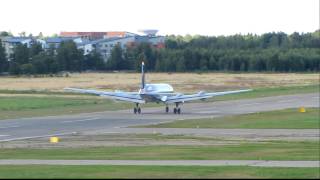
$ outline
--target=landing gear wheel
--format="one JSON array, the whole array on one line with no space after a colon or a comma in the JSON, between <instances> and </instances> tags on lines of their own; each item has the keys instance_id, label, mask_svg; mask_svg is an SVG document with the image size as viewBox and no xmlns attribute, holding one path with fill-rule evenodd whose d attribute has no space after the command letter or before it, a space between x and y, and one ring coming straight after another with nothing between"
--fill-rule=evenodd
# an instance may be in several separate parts
<instances>
[{"instance_id":1,"label":"landing gear wheel","mask_svg":"<svg viewBox=\"0 0 320 180\"><path fill-rule=\"evenodd\" d=\"M140 114L141 112L141 108L139 107L139 103L136 103L136 106L134 108L134 114L138 114L136 113Z\"/></svg>"},{"instance_id":2,"label":"landing gear wheel","mask_svg":"<svg viewBox=\"0 0 320 180\"><path fill-rule=\"evenodd\" d=\"M170 112L169 111L169 107L166 107L166 113Z\"/></svg>"},{"instance_id":3,"label":"landing gear wheel","mask_svg":"<svg viewBox=\"0 0 320 180\"><path fill-rule=\"evenodd\" d=\"M174 114L178 113L177 112L177 109L175 107L174 109Z\"/></svg>"},{"instance_id":4,"label":"landing gear wheel","mask_svg":"<svg viewBox=\"0 0 320 180\"><path fill-rule=\"evenodd\" d=\"M181 112L180 108L178 108L177 111L178 114L182 113Z\"/></svg>"}]
</instances>

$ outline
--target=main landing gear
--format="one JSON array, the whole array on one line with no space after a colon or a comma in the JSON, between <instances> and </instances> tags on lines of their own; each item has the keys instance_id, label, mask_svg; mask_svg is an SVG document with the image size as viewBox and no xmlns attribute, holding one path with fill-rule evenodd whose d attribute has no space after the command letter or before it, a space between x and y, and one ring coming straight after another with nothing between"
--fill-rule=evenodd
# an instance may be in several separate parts
<instances>
[{"instance_id":1,"label":"main landing gear","mask_svg":"<svg viewBox=\"0 0 320 180\"><path fill-rule=\"evenodd\" d=\"M181 112L180 106L179 108L180 103L175 103L175 108L173 109L173 113L176 114L180 114ZM137 104L136 102L136 106L134 108L134 114L141 114L141 109L138 102ZM169 113L169 107L170 106L166 105L165 112L168 113Z\"/></svg>"},{"instance_id":2,"label":"main landing gear","mask_svg":"<svg viewBox=\"0 0 320 180\"><path fill-rule=\"evenodd\" d=\"M179 103L174 103L176 104L176 108L175 106L173 113L174 111L174 114L180 114L181 112L179 105Z\"/></svg>"},{"instance_id":3,"label":"main landing gear","mask_svg":"<svg viewBox=\"0 0 320 180\"><path fill-rule=\"evenodd\" d=\"M136 113L140 114L141 112L141 108L139 107L139 103L136 103L136 107L134 107L134 114L138 114Z\"/></svg>"},{"instance_id":4,"label":"main landing gear","mask_svg":"<svg viewBox=\"0 0 320 180\"><path fill-rule=\"evenodd\" d=\"M174 114L180 114L181 112L181 110L179 106L180 103L175 103L176 106L173 110ZM169 111L169 108L167 104L165 109L166 113L170 112Z\"/></svg>"}]
</instances>

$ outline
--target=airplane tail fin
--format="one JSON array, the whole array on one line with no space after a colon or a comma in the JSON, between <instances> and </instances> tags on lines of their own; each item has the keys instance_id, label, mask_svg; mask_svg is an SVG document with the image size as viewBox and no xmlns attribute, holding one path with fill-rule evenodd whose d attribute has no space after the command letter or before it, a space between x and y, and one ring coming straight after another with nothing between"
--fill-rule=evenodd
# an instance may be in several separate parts
<instances>
[{"instance_id":1,"label":"airplane tail fin","mask_svg":"<svg viewBox=\"0 0 320 180\"><path fill-rule=\"evenodd\" d=\"M145 87L145 78L144 67L144 63L142 60L141 69L142 76L141 79L141 89L144 89Z\"/></svg>"}]
</instances>

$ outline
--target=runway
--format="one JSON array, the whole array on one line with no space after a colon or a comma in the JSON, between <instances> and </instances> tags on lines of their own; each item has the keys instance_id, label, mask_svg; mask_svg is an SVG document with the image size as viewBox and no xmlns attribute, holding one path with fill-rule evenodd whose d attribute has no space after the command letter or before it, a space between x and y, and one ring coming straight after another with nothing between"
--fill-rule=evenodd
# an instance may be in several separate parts
<instances>
[{"instance_id":1,"label":"runway","mask_svg":"<svg viewBox=\"0 0 320 180\"><path fill-rule=\"evenodd\" d=\"M69 135L75 133L88 133L101 132L110 133L114 132L121 133L128 133L128 131L136 131L136 133L149 133L150 129L139 129L125 128L129 126L154 124L178 120L211 117L218 117L230 115L243 114L289 108L308 107L319 107L319 93L313 93L311 94L304 94L280 96L251 99L213 102L197 103L190 103L182 105L182 114L176 115L172 113L166 114L163 107L149 108L142 108L142 114L133 114L132 110L110 111L72 115L29 118L2 120L0 122L0 142L4 142L9 141L43 137ZM319 135L319 131L317 129L313 130L303 130L295 131L303 137L309 137L313 138ZM281 136L286 130L275 131L273 130L265 130L265 132L277 136ZM187 129L181 134L188 133L193 133L198 130ZM227 134L239 133L239 131L228 131ZM292 132L288 132L288 136L292 136ZM206 130L199 129L199 133Z\"/></svg>"},{"instance_id":2,"label":"runway","mask_svg":"<svg viewBox=\"0 0 320 180\"><path fill-rule=\"evenodd\" d=\"M320 167L320 161L277 161L255 160L0 160L0 165L124 165L126 166L131 165L140 166L144 165L153 166L243 166L266 167Z\"/></svg>"}]
</instances>

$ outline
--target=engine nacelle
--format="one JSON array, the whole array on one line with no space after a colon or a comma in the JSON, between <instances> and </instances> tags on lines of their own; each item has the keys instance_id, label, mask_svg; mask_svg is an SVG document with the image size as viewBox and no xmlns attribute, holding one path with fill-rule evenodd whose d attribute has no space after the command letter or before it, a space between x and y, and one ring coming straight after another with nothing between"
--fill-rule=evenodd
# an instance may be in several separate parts
<instances>
[{"instance_id":1,"label":"engine nacelle","mask_svg":"<svg viewBox=\"0 0 320 180\"><path fill-rule=\"evenodd\" d=\"M167 100L167 96L162 96L161 99L161 101L165 102Z\"/></svg>"}]
</instances>

